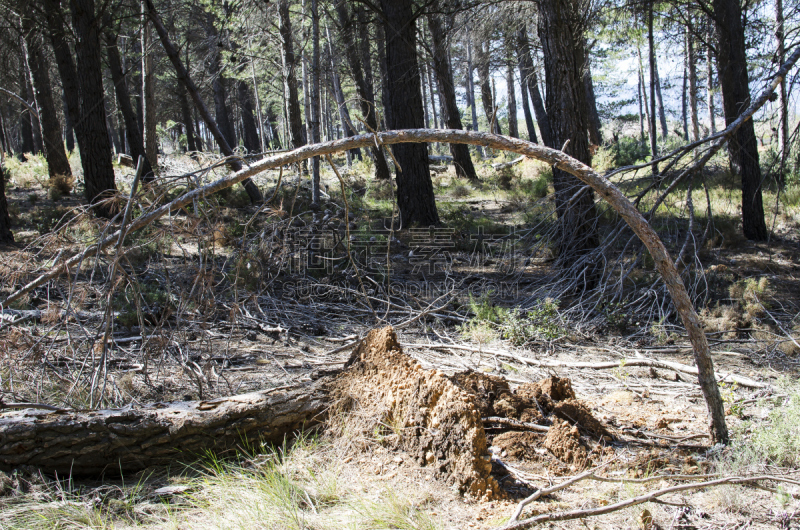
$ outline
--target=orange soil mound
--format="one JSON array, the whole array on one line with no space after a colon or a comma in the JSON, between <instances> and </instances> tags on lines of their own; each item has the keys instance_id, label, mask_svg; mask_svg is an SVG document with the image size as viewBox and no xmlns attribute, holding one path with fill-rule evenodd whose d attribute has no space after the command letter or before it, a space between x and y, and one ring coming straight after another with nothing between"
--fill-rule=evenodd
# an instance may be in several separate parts
<instances>
[{"instance_id":1,"label":"orange soil mound","mask_svg":"<svg viewBox=\"0 0 800 530\"><path fill-rule=\"evenodd\" d=\"M491 464L478 404L475 397L456 386L444 375L436 370L424 370L418 363L402 352L393 328L388 327L371 331L355 351L355 364L333 380L331 391L337 406L341 412L358 411L356 415L346 414L346 418L367 416L373 419L375 425L387 425L398 438L398 446L417 457L421 464L435 467L437 476L451 484L455 484L461 492L476 496L502 494L499 486L491 475Z\"/></svg>"}]
</instances>

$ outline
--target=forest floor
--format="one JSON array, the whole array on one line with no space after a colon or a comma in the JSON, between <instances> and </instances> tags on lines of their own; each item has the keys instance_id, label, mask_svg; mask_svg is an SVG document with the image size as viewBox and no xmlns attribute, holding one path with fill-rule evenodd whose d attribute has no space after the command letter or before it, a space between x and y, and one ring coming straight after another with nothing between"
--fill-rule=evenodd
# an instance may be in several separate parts
<instances>
[{"instance_id":1,"label":"forest floor","mask_svg":"<svg viewBox=\"0 0 800 530\"><path fill-rule=\"evenodd\" d=\"M800 293L800 208L768 194L764 202L780 205L771 242L754 244L736 235L736 196L722 187L711 191L717 221L714 235L696 253L711 293L699 309L708 333L733 442L727 447L710 447L705 402L693 375L684 369L693 365L692 350L678 323L608 305L578 320L563 299L532 302L535 280L553 268L546 251L518 262L509 275L507 253L488 253L476 261L475 245L502 238L532 222L533 203L552 190L541 167L528 160L508 174L513 186L481 163L482 188L456 180L450 168L433 174L443 228L399 231L392 220L391 189L372 182L364 165L341 171L348 186L347 213L333 172L323 173L328 200L314 223L306 192L287 171L270 210L256 211L238 189L187 209L129 238L123 267L128 275L115 286L107 383L98 399L92 384L93 345L105 325L110 253L90 262L83 278L31 293L0 328L0 398L6 402L37 402L83 409L96 400L108 408L171 400L196 400L287 387L343 367L357 339L373 328L392 323L403 351L426 368L447 374L473 373L483 402L496 400L489 375L504 379L512 391L555 376L565 379L606 434L586 433L583 423L571 453L554 450L544 433L486 422L487 441L500 491L475 497L462 495L393 438L391 424L356 429L340 419L281 448L251 447L236 454L209 455L165 469L149 469L132 476L93 481L47 476L27 468L0 475L0 528L499 528L507 522L522 498L600 465L598 479L584 479L527 505L522 517L607 506L667 486L731 476L769 475L783 479L745 485L719 485L684 491L597 517L549 523L551 528L800 528ZM49 269L61 248L78 248L95 239L103 227L88 218L64 224L81 202L75 197L50 197L35 170L20 165L7 192L20 248L1 249L0 272L14 282ZM190 158L168 158L162 174L180 175L198 168ZM275 190L280 173L270 172L255 179L268 196ZM193 181L176 177L166 195L173 198ZM57 309L69 297L78 313L64 321ZM122 193L128 192L133 170L118 167ZM359 267L336 244L348 236ZM398 289L387 302L378 284L390 281ZM308 256L311 241L331 251ZM682 206L678 198L669 205L671 215Z\"/></svg>"}]
</instances>

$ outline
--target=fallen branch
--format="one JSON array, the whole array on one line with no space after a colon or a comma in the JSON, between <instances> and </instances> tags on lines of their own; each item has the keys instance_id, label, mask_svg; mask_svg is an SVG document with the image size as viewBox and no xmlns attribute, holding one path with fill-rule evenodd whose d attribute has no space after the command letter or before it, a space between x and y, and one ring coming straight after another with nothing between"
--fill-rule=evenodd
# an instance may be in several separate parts
<instances>
[{"instance_id":1,"label":"fallen branch","mask_svg":"<svg viewBox=\"0 0 800 530\"><path fill-rule=\"evenodd\" d=\"M519 506L509 523L501 527L502 530L519 530L529 528L547 522L581 519L606 514L647 502L653 502L659 497L671 493L727 484L740 484L753 483L767 480L791 483L797 482L775 476L766 475L755 477L727 477L699 483L678 485L665 488L651 492L616 503L602 507L564 512L543 514L517 522L521 510ZM541 490L530 497L538 498L545 494L568 486L580 480L588 478L594 474L595 469L546 490Z\"/></svg>"},{"instance_id":2,"label":"fallen branch","mask_svg":"<svg viewBox=\"0 0 800 530\"><path fill-rule=\"evenodd\" d=\"M474 347L461 345L437 344L401 343L405 348L427 348L437 350L446 350L451 349L475 352L507 358L532 366L540 367L583 368L598 370L615 369L622 367L638 366L671 369L677 372L698 375L697 367L669 361L663 361L651 359L629 358L624 358L616 362L605 362L595 363L583 361L542 361L521 356L507 351ZM721 382L735 382L742 386L750 388L767 388L767 384L758 382L746 377L716 371L717 380Z\"/></svg>"},{"instance_id":3,"label":"fallen branch","mask_svg":"<svg viewBox=\"0 0 800 530\"><path fill-rule=\"evenodd\" d=\"M604 467L608 466L611 462L607 462L592 469L571 478L561 483L548 488L538 490L528 497L524 499L518 504L516 509L509 522L516 522L524 509L527 505L541 497L556 492L582 480L592 477L598 471Z\"/></svg>"},{"instance_id":4,"label":"fallen branch","mask_svg":"<svg viewBox=\"0 0 800 530\"><path fill-rule=\"evenodd\" d=\"M525 156L521 156L511 161L503 163L492 164L492 168L496 170L500 170L512 167L517 164L521 163L525 158Z\"/></svg>"}]
</instances>

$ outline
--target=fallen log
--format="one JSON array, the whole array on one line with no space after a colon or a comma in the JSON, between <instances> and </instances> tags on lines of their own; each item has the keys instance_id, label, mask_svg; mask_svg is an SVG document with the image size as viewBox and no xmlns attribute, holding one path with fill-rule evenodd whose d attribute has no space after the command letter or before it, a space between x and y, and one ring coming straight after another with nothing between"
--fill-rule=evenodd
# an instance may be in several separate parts
<instances>
[{"instance_id":1,"label":"fallen log","mask_svg":"<svg viewBox=\"0 0 800 530\"><path fill-rule=\"evenodd\" d=\"M453 157L448 155L429 155L429 162L434 163L443 163L445 164L453 162Z\"/></svg>"},{"instance_id":2,"label":"fallen log","mask_svg":"<svg viewBox=\"0 0 800 530\"><path fill-rule=\"evenodd\" d=\"M178 459L193 460L208 451L222 451L244 445L249 440L260 440L278 444L300 428L313 426L321 421L328 403L327 381L322 379L276 395L267 391L234 396L207 401L156 403L137 409L119 409L88 411L64 411L52 412L28 409L0 415L0 469L8 470L22 466L33 466L46 472L81 476L137 472L148 467L166 465Z\"/></svg>"}]
</instances>

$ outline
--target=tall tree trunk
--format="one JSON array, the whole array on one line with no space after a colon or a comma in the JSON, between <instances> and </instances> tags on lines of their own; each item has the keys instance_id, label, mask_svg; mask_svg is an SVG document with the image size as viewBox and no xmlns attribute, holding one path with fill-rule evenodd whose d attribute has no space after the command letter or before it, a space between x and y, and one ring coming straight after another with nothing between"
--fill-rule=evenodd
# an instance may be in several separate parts
<instances>
[{"instance_id":1,"label":"tall tree trunk","mask_svg":"<svg viewBox=\"0 0 800 530\"><path fill-rule=\"evenodd\" d=\"M436 92L434 89L434 81L430 69L426 63L424 66L426 73L430 95L431 106L434 124L434 128L440 128L442 124L439 118L439 113L438 108L441 107L436 105ZM441 102L441 96L440 99L440 104Z\"/></svg>"},{"instance_id":2,"label":"tall tree trunk","mask_svg":"<svg viewBox=\"0 0 800 530\"><path fill-rule=\"evenodd\" d=\"M717 48L718 71L722 90L726 124L732 123L750 104L749 80L741 6L738 0L713 0L714 14L718 37ZM767 239L768 233L764 217L759 159L753 120L747 120L738 130L729 143L729 150L731 157L741 176L742 188L742 221L744 234L748 239L760 241Z\"/></svg>"},{"instance_id":3,"label":"tall tree trunk","mask_svg":"<svg viewBox=\"0 0 800 530\"><path fill-rule=\"evenodd\" d=\"M494 126L490 132L497 134L502 134L502 130L496 116L495 105L492 94L490 68L490 59L488 49L484 49L485 42L477 45L477 66L483 109L489 124Z\"/></svg>"},{"instance_id":4,"label":"tall tree trunk","mask_svg":"<svg viewBox=\"0 0 800 530\"><path fill-rule=\"evenodd\" d=\"M7 244L11 244L15 243L14 237L11 228L11 222L8 210L8 206L5 191L5 185L6 175L4 155L0 154L0 243Z\"/></svg>"},{"instance_id":5,"label":"tall tree trunk","mask_svg":"<svg viewBox=\"0 0 800 530\"><path fill-rule=\"evenodd\" d=\"M3 153L11 151L9 146L7 133L5 125L5 120L3 115L2 106L0 106L0 149Z\"/></svg>"},{"instance_id":6,"label":"tall tree trunk","mask_svg":"<svg viewBox=\"0 0 800 530\"><path fill-rule=\"evenodd\" d=\"M443 119L448 129L463 129L457 104L452 70L447 55L447 48L446 37L451 31L453 25L449 24L445 27L438 15L429 15L428 19L432 40L433 65L439 89L440 97L442 101ZM478 178L472 162L468 147L463 144L449 144L457 175L475 182Z\"/></svg>"},{"instance_id":7,"label":"tall tree trunk","mask_svg":"<svg viewBox=\"0 0 800 530\"><path fill-rule=\"evenodd\" d=\"M359 57L358 50L354 43L352 19L344 1L339 1L336 5L336 9L338 21L339 34L342 39L346 59L353 78L363 118L368 127L375 131L379 130L376 114L376 104L371 79L371 66L369 67L370 75L366 75L366 70L370 63L369 56L363 53L368 50L368 42L363 42L366 37L367 24L365 20L358 19L359 32L362 38L361 57ZM383 150L377 146L370 147L375 165L375 178L382 180L389 180L391 176L387 161ZM365 17L360 11L356 14Z\"/></svg>"},{"instance_id":8,"label":"tall tree trunk","mask_svg":"<svg viewBox=\"0 0 800 530\"><path fill-rule=\"evenodd\" d=\"M683 72L681 98L681 116L683 128L683 137L684 141L689 141L688 112L688 86L689 52L688 48L689 38L689 30L687 26L684 31L684 51Z\"/></svg>"},{"instance_id":9,"label":"tall tree trunk","mask_svg":"<svg viewBox=\"0 0 800 530\"><path fill-rule=\"evenodd\" d=\"M109 140L114 150L112 154L118 154L122 153L122 145L116 128L113 123L113 113L108 111L107 107L105 110L105 117L106 121L107 129L109 133Z\"/></svg>"},{"instance_id":10,"label":"tall tree trunk","mask_svg":"<svg viewBox=\"0 0 800 530\"><path fill-rule=\"evenodd\" d=\"M100 26L94 0L69 0L74 30L76 35L77 65L80 100L80 118L85 134L85 145L80 145L86 195L87 200L93 204L111 198L116 192L115 177L112 162L112 155L105 115L100 39L98 31ZM97 215L109 217L117 213L119 207L110 201L97 208Z\"/></svg>"},{"instance_id":11,"label":"tall tree trunk","mask_svg":"<svg viewBox=\"0 0 800 530\"><path fill-rule=\"evenodd\" d=\"M533 62L531 55L531 51L527 31L524 26L519 29L517 34L518 44L518 50L521 72L523 76L523 82L527 84L528 92L531 98L542 141L546 145L553 148L560 148L561 144L556 146L553 138L551 121L543 103Z\"/></svg>"},{"instance_id":12,"label":"tall tree trunk","mask_svg":"<svg viewBox=\"0 0 800 530\"><path fill-rule=\"evenodd\" d=\"M298 96L298 90L296 74L296 61L293 46L293 38L291 22L289 14L289 5L288 0L280 0L278 6L279 17L280 21L279 30L281 41L284 90L284 95L286 102L286 110L288 118L289 140L291 148L298 148L305 144L301 114Z\"/></svg>"},{"instance_id":13,"label":"tall tree trunk","mask_svg":"<svg viewBox=\"0 0 800 530\"><path fill-rule=\"evenodd\" d=\"M152 170L158 169L158 155L157 122L155 102L155 81L152 46L151 26L148 22L147 6L146 2L141 2L141 20L142 28L141 35L142 57L142 64L143 138L145 153Z\"/></svg>"},{"instance_id":14,"label":"tall tree trunk","mask_svg":"<svg viewBox=\"0 0 800 530\"><path fill-rule=\"evenodd\" d=\"M517 138L519 137L517 114L517 109L515 89L514 67L513 62L510 58L507 63L506 80L508 99L508 118L509 136Z\"/></svg>"},{"instance_id":15,"label":"tall tree trunk","mask_svg":"<svg viewBox=\"0 0 800 530\"><path fill-rule=\"evenodd\" d=\"M650 80L650 148L653 161L658 157L657 131L656 120L656 85L657 79L655 49L653 24L654 10L654 0L649 0L647 9L648 45L648 49ZM654 162L652 166L653 175L659 175L658 163Z\"/></svg>"},{"instance_id":16,"label":"tall tree trunk","mask_svg":"<svg viewBox=\"0 0 800 530\"><path fill-rule=\"evenodd\" d=\"M422 79L421 81L423 108L425 128L430 128L430 113L428 109L427 80L427 71L424 61L420 66ZM438 128L435 122L433 128ZM431 107L433 106L433 102L431 97Z\"/></svg>"},{"instance_id":17,"label":"tall tree trunk","mask_svg":"<svg viewBox=\"0 0 800 530\"><path fill-rule=\"evenodd\" d=\"M187 140L187 147L188 151L193 152L200 150L195 141L195 137L194 126L188 102L186 95L186 91L185 87L179 84L178 91L178 96L184 128Z\"/></svg>"},{"instance_id":18,"label":"tall tree trunk","mask_svg":"<svg viewBox=\"0 0 800 530\"><path fill-rule=\"evenodd\" d=\"M33 117L28 108L24 105L20 103L19 133L20 137L18 154L21 160L25 159L24 155L27 153L34 154L35 148L33 133ZM26 74L26 68L22 67L19 72L20 94L21 99L28 101L28 89L27 91L28 80Z\"/></svg>"},{"instance_id":19,"label":"tall tree trunk","mask_svg":"<svg viewBox=\"0 0 800 530\"><path fill-rule=\"evenodd\" d=\"M787 157L789 156L789 133L788 112L787 91L786 80L784 76L779 85L779 115L778 140L779 146L780 164L778 176L779 186L783 187L785 184L785 174ZM777 60L779 65L783 65L785 58L784 21L783 4L783 0L775 0L776 27L775 34L777 45Z\"/></svg>"},{"instance_id":20,"label":"tall tree trunk","mask_svg":"<svg viewBox=\"0 0 800 530\"><path fill-rule=\"evenodd\" d=\"M376 25L376 41L378 52L379 77L381 89L381 104L383 108L383 116L382 125L385 126L390 122L391 105L389 103L389 76L387 67L386 46L386 34L384 25L380 20Z\"/></svg>"},{"instance_id":21,"label":"tall tree trunk","mask_svg":"<svg viewBox=\"0 0 800 530\"><path fill-rule=\"evenodd\" d=\"M334 96L342 124L343 133L347 137L353 136L358 133L351 127L355 127L351 119L350 114L345 98L341 83L341 79L339 73L340 69L339 58L333 46L333 40L329 28L326 23L326 33L331 64L331 71L330 80ZM353 156L360 160L361 156L360 149L348 151L348 156Z\"/></svg>"},{"instance_id":22,"label":"tall tree trunk","mask_svg":"<svg viewBox=\"0 0 800 530\"><path fill-rule=\"evenodd\" d=\"M165 51L176 71L177 78L187 90L193 101L197 110L201 115L206 124L206 128L211 132L221 151L226 157L234 157L234 152L225 139L223 135L200 96L196 86L181 61L177 50L172 43L153 5L151 0L143 0L147 3L148 13ZM260 191L252 179L248 178L241 182L253 204L263 201ZM242 168L241 163L233 158L227 164L236 172Z\"/></svg>"},{"instance_id":23,"label":"tall tree trunk","mask_svg":"<svg viewBox=\"0 0 800 530\"><path fill-rule=\"evenodd\" d=\"M62 99L63 112L65 119L65 136L66 148L69 153L73 152L75 148L75 143L74 126L71 114L67 106L67 101L62 90L61 100Z\"/></svg>"},{"instance_id":24,"label":"tall tree trunk","mask_svg":"<svg viewBox=\"0 0 800 530\"><path fill-rule=\"evenodd\" d=\"M528 93L527 84L525 80L522 62L518 60L518 66L520 77L521 101L528 133L529 140L534 143L538 143L538 139L536 133L532 115L528 99Z\"/></svg>"},{"instance_id":25,"label":"tall tree trunk","mask_svg":"<svg viewBox=\"0 0 800 530\"><path fill-rule=\"evenodd\" d=\"M539 4L539 37L542 44L544 59L548 116L555 144L560 148L568 141L565 152L590 166L591 162L587 132L589 128L585 89L583 78L585 59L585 29L583 22L585 15L580 8L585 4L577 0L553 0ZM599 243L596 227L597 218L594 205L594 193L575 177L564 171L554 168L553 179L556 195L556 208L559 220L560 235L558 260L562 267L572 266L594 251ZM582 281L585 288L592 289L597 280L597 267L587 263Z\"/></svg>"},{"instance_id":26,"label":"tall tree trunk","mask_svg":"<svg viewBox=\"0 0 800 530\"><path fill-rule=\"evenodd\" d=\"M304 139L305 143L311 141L312 136L311 129L312 125L310 97L310 93L309 72L307 56L304 50L301 54L301 75L302 105L305 128L303 128Z\"/></svg>"},{"instance_id":27,"label":"tall tree trunk","mask_svg":"<svg viewBox=\"0 0 800 530\"><path fill-rule=\"evenodd\" d=\"M209 63L210 70L209 73L212 77L212 89L215 108L215 120L227 144L233 149L237 146L236 138L227 105L227 95L225 85L225 80L221 73L221 67L219 53L215 50L212 52L214 56Z\"/></svg>"},{"instance_id":28,"label":"tall tree trunk","mask_svg":"<svg viewBox=\"0 0 800 530\"><path fill-rule=\"evenodd\" d=\"M44 150L44 144L42 134L42 127L38 116L30 114L30 118L33 143L33 154L41 154ZM39 113L38 105L36 101L33 83L33 78L27 61L25 61L23 67L26 78L26 101ZM21 38L22 49L24 56L25 43Z\"/></svg>"},{"instance_id":29,"label":"tall tree trunk","mask_svg":"<svg viewBox=\"0 0 800 530\"><path fill-rule=\"evenodd\" d=\"M474 80L474 64L472 58L472 40L469 26L467 24L466 29L467 61L467 70L466 74L468 99L471 112L472 130L476 132L479 131L475 93ZM483 150L481 146L477 146L477 151L481 159L484 155Z\"/></svg>"},{"instance_id":30,"label":"tall tree trunk","mask_svg":"<svg viewBox=\"0 0 800 530\"><path fill-rule=\"evenodd\" d=\"M106 30L104 34L108 61L112 80L116 92L117 100L123 118L131 156L134 161L138 161L140 156L144 158L143 163L143 177L145 181L151 181L155 178L149 158L146 154L144 144L132 105L125 73L123 69L118 46L118 35L112 31L110 16L105 19Z\"/></svg>"},{"instance_id":31,"label":"tall tree trunk","mask_svg":"<svg viewBox=\"0 0 800 530\"><path fill-rule=\"evenodd\" d=\"M416 31L413 22L413 0L381 0L386 42L386 57L389 112L387 119L388 128L396 130L424 127L419 70L416 52ZM426 146L419 144L397 144L391 147L399 166L396 173L397 199L403 227L438 225L439 221L430 173Z\"/></svg>"},{"instance_id":32,"label":"tall tree trunk","mask_svg":"<svg viewBox=\"0 0 800 530\"><path fill-rule=\"evenodd\" d=\"M645 136L644 117L643 94L644 88L641 67L641 62L639 63L637 88L638 102L639 128L640 130L640 143L642 148L644 148L646 144Z\"/></svg>"},{"instance_id":33,"label":"tall tree trunk","mask_svg":"<svg viewBox=\"0 0 800 530\"><path fill-rule=\"evenodd\" d=\"M694 34L691 17L689 23L689 31L687 31L687 47L688 67L689 89L689 107L692 135L692 141L697 141L700 137L698 109L697 90L697 67L696 62L697 58L695 49Z\"/></svg>"},{"instance_id":34,"label":"tall tree trunk","mask_svg":"<svg viewBox=\"0 0 800 530\"><path fill-rule=\"evenodd\" d=\"M655 81L656 95L658 106L658 110L659 122L661 127L662 135L665 139L668 135L668 128L666 118L665 109L663 101L660 78L658 71L657 57L654 58L653 67L655 75Z\"/></svg>"},{"instance_id":35,"label":"tall tree trunk","mask_svg":"<svg viewBox=\"0 0 800 530\"><path fill-rule=\"evenodd\" d=\"M320 130L321 111L320 102L320 53L319 40L320 42L318 0L311 0L312 37L312 56L311 79L312 83L311 92L311 107L312 119L311 123L312 143L321 143ZM318 206L320 202L320 157L312 157L312 204Z\"/></svg>"},{"instance_id":36,"label":"tall tree trunk","mask_svg":"<svg viewBox=\"0 0 800 530\"><path fill-rule=\"evenodd\" d=\"M260 150L260 143L256 123L253 95L247 82L241 79L237 81L237 96L242 118L243 137L245 149L250 153L258 153Z\"/></svg>"},{"instance_id":37,"label":"tall tree trunk","mask_svg":"<svg viewBox=\"0 0 800 530\"><path fill-rule=\"evenodd\" d=\"M652 121L652 117L650 111L650 105L647 93L647 84L644 77L644 68L642 60L641 50L637 47L639 62L639 77L641 93L644 101L645 115L647 126L647 137L651 137ZM642 135L642 143L645 147L644 137ZM651 155L652 157L652 150Z\"/></svg>"},{"instance_id":38,"label":"tall tree trunk","mask_svg":"<svg viewBox=\"0 0 800 530\"><path fill-rule=\"evenodd\" d=\"M589 121L589 138L591 143L598 146L602 145L603 141L602 134L602 126L598 111L594 89L594 85L590 65L590 56L587 49L586 60L586 64L584 74L584 80L587 103L587 113Z\"/></svg>"},{"instance_id":39,"label":"tall tree trunk","mask_svg":"<svg viewBox=\"0 0 800 530\"><path fill-rule=\"evenodd\" d=\"M716 114L714 98L713 65L712 57L713 53L711 48L709 45L706 50L707 68L707 107L710 126L710 131L712 135L716 133L715 113ZM709 30L708 38L711 43L713 36L713 32Z\"/></svg>"}]
</instances>

